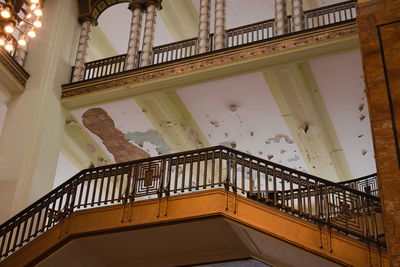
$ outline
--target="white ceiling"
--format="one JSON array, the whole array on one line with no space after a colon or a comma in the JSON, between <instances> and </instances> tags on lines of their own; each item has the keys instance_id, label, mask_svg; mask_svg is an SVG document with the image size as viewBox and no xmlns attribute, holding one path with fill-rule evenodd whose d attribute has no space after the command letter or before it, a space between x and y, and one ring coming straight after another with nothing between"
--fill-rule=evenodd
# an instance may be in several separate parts
<instances>
[{"instance_id":1,"label":"white ceiling","mask_svg":"<svg viewBox=\"0 0 400 267\"><path fill-rule=\"evenodd\" d=\"M316 59L310 61L311 67L318 84L326 106L337 135L344 151L345 156L354 177L358 177L376 172L374 157L374 153L370 126L367 100L365 94L361 58L359 50L350 52Z\"/></svg>"},{"instance_id":2,"label":"white ceiling","mask_svg":"<svg viewBox=\"0 0 400 267\"><path fill-rule=\"evenodd\" d=\"M236 149L259 157L266 158L273 156L270 160L299 170L306 171L306 167L300 155L297 145L291 141L292 137L282 117L262 74L258 72L202 84L178 90L179 95L211 145L223 144L228 146L232 143L236 143Z\"/></svg>"}]
</instances>

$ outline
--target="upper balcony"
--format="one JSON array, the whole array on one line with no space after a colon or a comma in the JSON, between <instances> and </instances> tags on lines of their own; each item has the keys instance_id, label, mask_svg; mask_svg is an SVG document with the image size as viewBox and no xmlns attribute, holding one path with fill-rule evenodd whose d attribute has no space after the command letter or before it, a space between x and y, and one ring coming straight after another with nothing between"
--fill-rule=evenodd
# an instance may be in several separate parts
<instances>
[{"instance_id":1,"label":"upper balcony","mask_svg":"<svg viewBox=\"0 0 400 267\"><path fill-rule=\"evenodd\" d=\"M348 1L304 11L304 19L299 27L294 24L298 19L289 14L284 24L282 33L277 27L278 23L274 18L229 29L217 36L213 33L207 33L205 37L197 37L152 47L149 51L138 50L139 42L132 47L137 50L132 54L124 54L88 62L79 61L72 70L71 83L63 86L62 95L64 103L68 105L67 101L75 96L81 96L119 86L126 86L133 83L157 79L161 77L181 75L195 71L199 71L212 67L253 61L253 65L257 65L254 61L260 59L265 61L265 57L282 52L301 50L304 55L304 47L314 48L321 43L345 39L350 36L355 37L357 32L355 24L356 12L356 1ZM313 49L309 53L318 53L318 49ZM222 46L216 43L223 38ZM73 76L80 71L79 78ZM144 53L147 60L143 60ZM354 44L356 38L352 38ZM296 56L291 55L294 60Z\"/></svg>"}]
</instances>

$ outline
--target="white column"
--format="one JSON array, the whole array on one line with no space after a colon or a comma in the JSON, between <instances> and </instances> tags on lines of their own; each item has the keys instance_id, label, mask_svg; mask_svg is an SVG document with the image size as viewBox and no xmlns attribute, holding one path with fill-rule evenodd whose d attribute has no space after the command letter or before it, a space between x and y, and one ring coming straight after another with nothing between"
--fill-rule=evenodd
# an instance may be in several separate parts
<instances>
[{"instance_id":1,"label":"white column","mask_svg":"<svg viewBox=\"0 0 400 267\"><path fill-rule=\"evenodd\" d=\"M205 53L209 51L209 43L210 21L210 10L211 0L200 0L200 9L199 26L198 49L199 53Z\"/></svg>"},{"instance_id":2,"label":"white column","mask_svg":"<svg viewBox=\"0 0 400 267\"><path fill-rule=\"evenodd\" d=\"M216 50L224 48L226 44L225 39L226 34L225 29L225 19L226 1L224 0L215 0L215 14L214 35L214 46Z\"/></svg>"},{"instance_id":3,"label":"white column","mask_svg":"<svg viewBox=\"0 0 400 267\"><path fill-rule=\"evenodd\" d=\"M287 9L286 0L275 0L275 35L282 35L287 33L288 32L287 13Z\"/></svg>"},{"instance_id":4,"label":"white column","mask_svg":"<svg viewBox=\"0 0 400 267\"><path fill-rule=\"evenodd\" d=\"M90 39L91 29L92 31L93 22L89 20L87 20L82 23L78 49L75 62L73 74L72 82L76 82L82 80L84 77L85 65L88 52L88 47Z\"/></svg>"},{"instance_id":5,"label":"white column","mask_svg":"<svg viewBox=\"0 0 400 267\"><path fill-rule=\"evenodd\" d=\"M304 30L305 28L304 12L303 7L303 0L292 0L292 27L294 32Z\"/></svg>"},{"instance_id":6,"label":"white column","mask_svg":"<svg viewBox=\"0 0 400 267\"><path fill-rule=\"evenodd\" d=\"M125 66L125 70L129 70L133 69L138 66L137 65L139 48L140 38L140 34L142 23L143 10L141 6L139 5L130 5L129 8L132 12L132 18L130 31L130 35L127 54Z\"/></svg>"},{"instance_id":7,"label":"white column","mask_svg":"<svg viewBox=\"0 0 400 267\"><path fill-rule=\"evenodd\" d=\"M152 58L152 52L154 40L154 36L156 20L157 12L159 5L158 3L151 1L147 3L146 14L145 26L144 33L143 44L141 58L141 66L147 66L151 64Z\"/></svg>"},{"instance_id":8,"label":"white column","mask_svg":"<svg viewBox=\"0 0 400 267\"><path fill-rule=\"evenodd\" d=\"M19 94L12 95L8 103L8 108L0 140L0 224L50 191L53 187L54 180L61 143L61 138L65 123L60 101L61 85L69 81L71 68L66 63L71 61L73 46L71 40L76 39L74 35L79 29L79 25L76 20L77 1L47 1L43 21L46 26L41 29L41 33L35 41L30 43L29 49L30 53L25 62L25 68L30 75L26 85L26 90Z\"/></svg>"}]
</instances>

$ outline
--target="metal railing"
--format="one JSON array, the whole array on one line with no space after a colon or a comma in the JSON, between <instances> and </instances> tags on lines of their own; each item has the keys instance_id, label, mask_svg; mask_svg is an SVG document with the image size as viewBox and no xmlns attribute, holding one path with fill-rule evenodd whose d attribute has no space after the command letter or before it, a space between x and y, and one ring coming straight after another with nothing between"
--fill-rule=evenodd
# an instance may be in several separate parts
<instances>
[{"instance_id":1,"label":"metal railing","mask_svg":"<svg viewBox=\"0 0 400 267\"><path fill-rule=\"evenodd\" d=\"M374 196L379 197L379 190L377 178L377 173L373 174L355 179L350 180L338 183L339 184L365 193L370 194Z\"/></svg>"},{"instance_id":2,"label":"metal railing","mask_svg":"<svg viewBox=\"0 0 400 267\"><path fill-rule=\"evenodd\" d=\"M213 147L106 166L83 170L70 179L0 226L0 259L3 259L42 233L50 229L61 220L77 210L135 201L149 198L166 197L178 194L221 187L236 194L251 198L300 218L335 229L352 237L380 246L386 246L381 240L383 232L381 216L381 204L379 198L272 162L221 146Z\"/></svg>"},{"instance_id":3,"label":"metal railing","mask_svg":"<svg viewBox=\"0 0 400 267\"><path fill-rule=\"evenodd\" d=\"M347 22L355 19L356 15L356 1L349 1L328 6L321 7L316 9L305 11L305 30L309 30L338 23ZM226 33L226 47L229 48L261 41L281 37L275 35L274 26L274 19L267 20L227 30ZM153 48L152 65L178 60L190 57L198 54L198 37L159 46ZM83 80L88 80L96 78L103 77L119 73L125 71L125 62L126 54L85 63L85 74ZM288 16L288 35L293 33L291 25L292 18ZM210 34L210 52L215 51L213 47L213 34ZM140 56L136 65L139 66Z\"/></svg>"}]
</instances>

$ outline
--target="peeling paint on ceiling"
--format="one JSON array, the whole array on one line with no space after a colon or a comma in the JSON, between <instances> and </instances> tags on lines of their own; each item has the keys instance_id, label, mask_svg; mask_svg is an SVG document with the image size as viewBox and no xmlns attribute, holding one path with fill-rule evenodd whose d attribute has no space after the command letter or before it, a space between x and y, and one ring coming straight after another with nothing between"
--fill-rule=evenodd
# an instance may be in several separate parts
<instances>
[{"instance_id":1,"label":"peeling paint on ceiling","mask_svg":"<svg viewBox=\"0 0 400 267\"><path fill-rule=\"evenodd\" d=\"M140 132L138 131L125 133L125 139L129 141L133 142L146 150L152 155L154 155L154 151L155 149L158 155L162 155L170 153L171 151L170 147L169 147L156 130L149 130L145 132ZM154 146L150 148L146 148L150 146ZM145 144L148 143L150 144Z\"/></svg>"}]
</instances>

